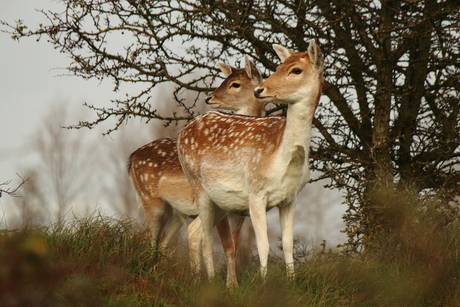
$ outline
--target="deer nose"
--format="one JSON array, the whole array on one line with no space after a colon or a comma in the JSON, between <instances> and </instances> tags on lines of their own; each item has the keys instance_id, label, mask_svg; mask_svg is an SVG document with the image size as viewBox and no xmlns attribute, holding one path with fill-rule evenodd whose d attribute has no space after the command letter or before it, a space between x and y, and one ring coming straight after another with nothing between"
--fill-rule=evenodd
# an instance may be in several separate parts
<instances>
[{"instance_id":1,"label":"deer nose","mask_svg":"<svg viewBox=\"0 0 460 307\"><path fill-rule=\"evenodd\" d=\"M212 96L207 96L205 99L205 103L208 104L209 104L210 99L211 101Z\"/></svg>"},{"instance_id":2,"label":"deer nose","mask_svg":"<svg viewBox=\"0 0 460 307\"><path fill-rule=\"evenodd\" d=\"M264 90L264 88L256 88L254 91L255 98L256 96L257 98L261 96L260 95Z\"/></svg>"}]
</instances>

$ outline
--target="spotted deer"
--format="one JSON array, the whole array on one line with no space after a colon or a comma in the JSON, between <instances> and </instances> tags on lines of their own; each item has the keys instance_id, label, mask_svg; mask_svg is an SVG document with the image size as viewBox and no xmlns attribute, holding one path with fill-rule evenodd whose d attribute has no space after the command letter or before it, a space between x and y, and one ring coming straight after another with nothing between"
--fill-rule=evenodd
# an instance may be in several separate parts
<instances>
[{"instance_id":1,"label":"spotted deer","mask_svg":"<svg viewBox=\"0 0 460 307\"><path fill-rule=\"evenodd\" d=\"M276 206L279 210L282 233L282 243L288 276L292 277L294 272L293 247L293 219L297 194L309 180L309 151L313 117L322 92L324 60L321 52L315 41L311 39L307 52L295 52L279 45L273 46L282 63L271 76L254 89L255 96L264 103L270 102L288 105L286 118L272 116L268 117L251 117L213 112L209 112L194 119L179 133L177 142L179 158L185 173L189 179L203 229L203 256L212 260L212 238L211 234L213 223L229 213L236 214L249 215L253 224L260 263L260 274L266 276L269 245L267 232L266 211ZM206 261L208 277L214 276L213 261Z\"/></svg>"},{"instance_id":2,"label":"spotted deer","mask_svg":"<svg viewBox=\"0 0 460 307\"><path fill-rule=\"evenodd\" d=\"M128 163L129 176L141 202L146 215L146 219L154 244L164 249L173 235L179 230L187 217L194 217L198 216L197 206L193 204L191 188L185 175L182 170L177 154L176 139L163 138L154 141L139 148L130 155ZM240 69L232 67L223 63L218 64L226 78L220 86L204 100L212 108L234 111L238 114L245 114L255 116L262 115L264 104L254 97L253 92L255 87L262 82L261 75L253 63L246 56L245 61L245 68ZM228 221L224 219L216 225L228 260L227 284L231 287L236 286L235 255L239 238L239 234L243 220L235 217L232 221L231 233L230 233ZM202 232L200 219L196 218L188 227L190 253L192 266L198 271L200 270L201 240Z\"/></svg>"}]
</instances>

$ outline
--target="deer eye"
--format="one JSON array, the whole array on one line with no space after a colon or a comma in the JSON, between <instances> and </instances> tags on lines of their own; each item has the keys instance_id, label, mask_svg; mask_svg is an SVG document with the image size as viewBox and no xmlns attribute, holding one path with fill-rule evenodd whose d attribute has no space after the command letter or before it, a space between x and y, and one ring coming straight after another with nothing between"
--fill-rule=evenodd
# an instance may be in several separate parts
<instances>
[{"instance_id":1,"label":"deer eye","mask_svg":"<svg viewBox=\"0 0 460 307\"><path fill-rule=\"evenodd\" d=\"M232 83L231 87L238 88L241 86L239 83Z\"/></svg>"},{"instance_id":2,"label":"deer eye","mask_svg":"<svg viewBox=\"0 0 460 307\"><path fill-rule=\"evenodd\" d=\"M297 75L302 73L302 69L298 68L293 68L291 72L295 74L297 74Z\"/></svg>"}]
</instances>

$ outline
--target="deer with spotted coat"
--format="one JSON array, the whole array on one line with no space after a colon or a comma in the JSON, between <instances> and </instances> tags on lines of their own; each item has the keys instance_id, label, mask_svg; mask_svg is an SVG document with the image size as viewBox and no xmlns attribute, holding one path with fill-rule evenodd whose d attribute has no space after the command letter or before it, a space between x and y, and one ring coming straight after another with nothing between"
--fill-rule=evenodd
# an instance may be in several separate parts
<instances>
[{"instance_id":1,"label":"deer with spotted coat","mask_svg":"<svg viewBox=\"0 0 460 307\"><path fill-rule=\"evenodd\" d=\"M198 208L203 230L203 256L209 260L206 262L209 279L214 276L212 253L213 240L211 233L214 222L227 215L231 219L236 214L249 215L253 224L260 263L260 274L266 276L269 245L267 232L266 211L276 206L279 210L282 233L282 243L288 276L292 277L294 273L293 244L293 219L297 194L309 180L309 151L313 117L322 92L324 62L322 54L315 41L311 39L307 52L294 52L280 45L273 46L282 63L271 76L254 89L254 95L265 104L270 102L288 105L286 118L273 116L265 117L251 117L213 112L209 112L194 119L179 133L177 142L179 158L191 185L195 203Z\"/></svg>"},{"instance_id":2,"label":"deer with spotted coat","mask_svg":"<svg viewBox=\"0 0 460 307\"><path fill-rule=\"evenodd\" d=\"M154 245L159 245L159 249L164 249L172 237L181 227L187 217L194 217L198 216L197 206L193 204L191 188L178 160L176 139L163 138L154 141L139 148L130 155L128 163L128 170L130 178L145 211L146 219ZM226 77L222 84L204 100L212 108L234 111L238 114L261 116L265 105L253 96L253 89L262 82L261 76L255 65L245 56L245 68L237 69L223 63L219 63L220 68ZM228 262L227 285L231 287L237 286L235 263L235 255L238 245L239 235L244 218L233 217L230 227L226 218L215 225L221 238L226 257ZM200 218L196 218L188 227L189 249L192 265L197 272L201 269L201 250L202 230Z\"/></svg>"}]
</instances>

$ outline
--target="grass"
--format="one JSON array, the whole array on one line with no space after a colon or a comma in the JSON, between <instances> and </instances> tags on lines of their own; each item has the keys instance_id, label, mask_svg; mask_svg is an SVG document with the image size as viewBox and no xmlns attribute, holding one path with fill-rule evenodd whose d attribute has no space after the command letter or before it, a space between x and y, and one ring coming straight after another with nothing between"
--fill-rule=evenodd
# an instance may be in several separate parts
<instances>
[{"instance_id":1,"label":"grass","mask_svg":"<svg viewBox=\"0 0 460 307\"><path fill-rule=\"evenodd\" d=\"M240 286L234 293L225 289L225 268L221 270L213 281L202 280L197 282L188 267L188 261L183 252L173 249L165 253L160 253L152 249L146 229L129 220L117 220L97 215L88 218L52 224L45 227L31 227L12 232L0 231L0 306L11 306L456 306L460 305L460 259L459 232L456 226L431 228L427 227L415 227L403 230L404 236L398 235L398 248L388 248L380 253L353 258L330 252L324 252L297 265L294 281L286 280L283 262L271 259L267 280L259 278L257 261L238 273Z\"/></svg>"}]
</instances>

